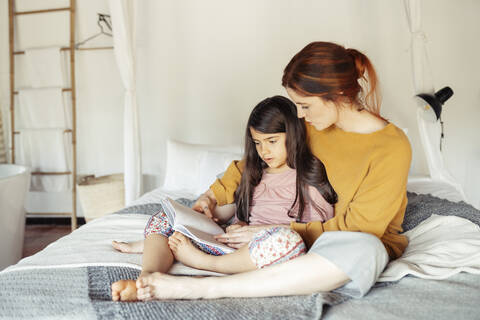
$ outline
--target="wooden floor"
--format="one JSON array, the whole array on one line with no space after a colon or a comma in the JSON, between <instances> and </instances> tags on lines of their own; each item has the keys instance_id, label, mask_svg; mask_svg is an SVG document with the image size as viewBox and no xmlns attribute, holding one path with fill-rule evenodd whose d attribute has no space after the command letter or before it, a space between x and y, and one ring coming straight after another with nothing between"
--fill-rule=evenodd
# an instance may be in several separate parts
<instances>
[{"instance_id":1,"label":"wooden floor","mask_svg":"<svg viewBox=\"0 0 480 320\"><path fill-rule=\"evenodd\" d=\"M34 254L46 247L50 243L70 233L71 231L71 225L40 224L27 224L25 227L24 245L22 257L26 257Z\"/></svg>"}]
</instances>

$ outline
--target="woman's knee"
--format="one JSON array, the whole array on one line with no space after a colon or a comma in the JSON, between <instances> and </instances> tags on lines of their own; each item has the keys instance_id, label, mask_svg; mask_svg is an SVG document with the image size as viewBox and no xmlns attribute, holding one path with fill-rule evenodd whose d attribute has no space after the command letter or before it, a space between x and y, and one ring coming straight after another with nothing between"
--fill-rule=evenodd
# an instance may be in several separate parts
<instances>
[{"instance_id":1,"label":"woman's knee","mask_svg":"<svg viewBox=\"0 0 480 320\"><path fill-rule=\"evenodd\" d=\"M300 235L291 229L286 227L273 227L271 228L265 229L257 233L249 244L249 250L251 259L258 268L262 268L271 265L287 261L306 253L306 247Z\"/></svg>"},{"instance_id":2,"label":"woman's knee","mask_svg":"<svg viewBox=\"0 0 480 320\"><path fill-rule=\"evenodd\" d=\"M346 293L355 297L363 296L369 290L385 267L389 260L387 252L382 242L376 237L370 234L358 232L338 231L334 232L325 232L316 240L308 252L318 254L332 263L346 274L352 280L343 289Z\"/></svg>"}]
</instances>

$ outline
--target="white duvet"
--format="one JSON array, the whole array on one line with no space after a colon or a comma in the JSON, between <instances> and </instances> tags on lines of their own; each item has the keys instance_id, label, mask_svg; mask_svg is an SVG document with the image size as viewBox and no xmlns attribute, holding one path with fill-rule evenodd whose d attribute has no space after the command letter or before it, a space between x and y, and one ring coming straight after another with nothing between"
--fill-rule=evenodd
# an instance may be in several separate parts
<instances>
[{"instance_id":1,"label":"white duvet","mask_svg":"<svg viewBox=\"0 0 480 320\"><path fill-rule=\"evenodd\" d=\"M115 214L105 216L94 220L82 226L70 234L50 244L43 250L32 256L23 259L15 265L9 267L1 272L8 272L27 269L62 267L107 266L120 266L129 267L141 270L142 254L129 254L116 251L111 245L112 240L129 242L143 239L143 232L146 224L150 216L138 214ZM198 270L187 267L180 263L175 263L170 271L171 274L208 275L219 275L216 273Z\"/></svg>"},{"instance_id":2,"label":"white duvet","mask_svg":"<svg viewBox=\"0 0 480 320\"><path fill-rule=\"evenodd\" d=\"M384 271L381 275L378 281L396 281L407 275L412 275L421 278L438 280L447 278L461 272L480 274L480 227L466 219L454 216L445 216L433 215L405 234L409 240L409 244L401 257L389 263Z\"/></svg>"}]
</instances>

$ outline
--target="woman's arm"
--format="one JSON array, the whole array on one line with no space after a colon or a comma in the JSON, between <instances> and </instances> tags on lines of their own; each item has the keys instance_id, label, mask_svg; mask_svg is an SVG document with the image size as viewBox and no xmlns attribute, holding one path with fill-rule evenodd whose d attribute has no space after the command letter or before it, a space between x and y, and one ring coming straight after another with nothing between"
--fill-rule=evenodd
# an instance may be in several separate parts
<instances>
[{"instance_id":1,"label":"woman's arm","mask_svg":"<svg viewBox=\"0 0 480 320\"><path fill-rule=\"evenodd\" d=\"M218 205L221 206L235 202L234 201L234 194L240 183L243 170L244 166L244 160L240 161L233 161L229 166L222 177L218 179L210 186L210 190L211 190Z\"/></svg>"},{"instance_id":2,"label":"woman's arm","mask_svg":"<svg viewBox=\"0 0 480 320\"><path fill-rule=\"evenodd\" d=\"M398 234L401 230L406 204L406 187L411 158L410 144L395 145L395 152L380 154L372 162L369 172L364 179L350 202L342 212L335 212L335 216L326 222L292 223L291 227L301 235L308 247L325 231L358 231L372 234L381 240L389 230L389 242L398 242L398 246L392 249L396 252L388 252L393 257L398 256L402 251L400 247L406 246L406 240Z\"/></svg>"}]
</instances>

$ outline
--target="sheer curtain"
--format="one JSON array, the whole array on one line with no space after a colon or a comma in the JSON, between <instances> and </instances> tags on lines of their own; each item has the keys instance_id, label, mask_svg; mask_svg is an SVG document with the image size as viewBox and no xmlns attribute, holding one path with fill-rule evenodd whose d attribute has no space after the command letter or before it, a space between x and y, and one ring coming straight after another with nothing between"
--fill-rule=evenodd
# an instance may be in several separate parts
<instances>
[{"instance_id":1,"label":"sheer curtain","mask_svg":"<svg viewBox=\"0 0 480 320\"><path fill-rule=\"evenodd\" d=\"M125 204L128 205L142 194L142 175L140 134L139 129L138 108L136 94L136 83L135 48L136 44L135 29L135 0L110 0L109 3L112 22L114 49L115 56L125 90L124 121L124 168L125 190Z\"/></svg>"},{"instance_id":2,"label":"sheer curtain","mask_svg":"<svg viewBox=\"0 0 480 320\"><path fill-rule=\"evenodd\" d=\"M411 37L412 71L415 94L424 93L434 93L433 78L426 48L426 36L422 29L422 25L421 0L404 0L404 4ZM440 122L431 123L426 121L423 116L423 109L417 107L417 111L416 115L422 146L426 157L429 173L429 178L433 183L444 184L454 188L459 195L458 200L467 200L461 186L450 174L444 165L443 156L439 148L439 142L441 131ZM418 99L417 103L421 103Z\"/></svg>"}]
</instances>

